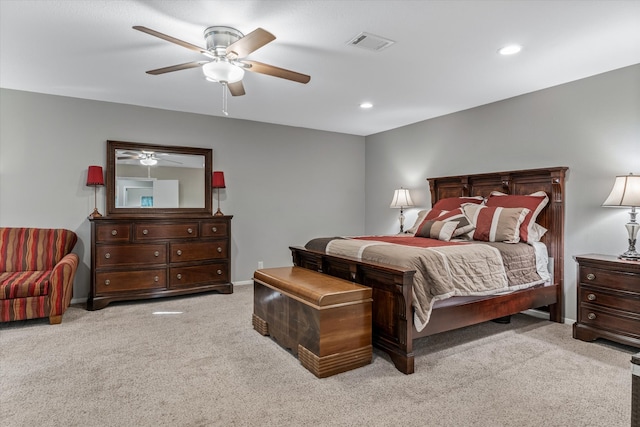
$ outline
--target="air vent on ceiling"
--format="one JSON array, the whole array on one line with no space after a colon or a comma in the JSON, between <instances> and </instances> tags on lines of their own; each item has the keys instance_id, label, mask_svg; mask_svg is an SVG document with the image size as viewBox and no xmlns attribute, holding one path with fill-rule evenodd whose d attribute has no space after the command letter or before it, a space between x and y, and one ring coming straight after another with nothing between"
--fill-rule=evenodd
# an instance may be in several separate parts
<instances>
[{"instance_id":1,"label":"air vent on ceiling","mask_svg":"<svg viewBox=\"0 0 640 427\"><path fill-rule=\"evenodd\" d=\"M348 44L354 46L362 48L367 50L374 51L380 51L390 46L395 43L393 40L388 39L365 32L362 32L356 36L348 42Z\"/></svg>"}]
</instances>

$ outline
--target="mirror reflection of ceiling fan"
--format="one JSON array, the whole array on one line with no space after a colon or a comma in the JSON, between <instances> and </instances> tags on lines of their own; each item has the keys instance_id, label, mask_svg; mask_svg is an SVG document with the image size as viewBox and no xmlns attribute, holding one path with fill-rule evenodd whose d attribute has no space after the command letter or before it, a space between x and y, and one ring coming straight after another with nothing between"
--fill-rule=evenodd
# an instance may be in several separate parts
<instances>
[{"instance_id":1,"label":"mirror reflection of ceiling fan","mask_svg":"<svg viewBox=\"0 0 640 427\"><path fill-rule=\"evenodd\" d=\"M144 151L138 153L138 152L125 151L118 154L117 160L124 160L129 159L138 160L142 165L149 166L157 165L159 161L179 164L183 163L176 161L161 157L166 155L165 153L161 153L157 154L152 151Z\"/></svg>"},{"instance_id":2,"label":"mirror reflection of ceiling fan","mask_svg":"<svg viewBox=\"0 0 640 427\"><path fill-rule=\"evenodd\" d=\"M262 28L258 28L250 33L245 35L236 29L224 26L210 26L204 32L204 37L206 44L206 49L148 28L143 26L136 26L132 28L200 53L208 57L209 61L194 61L147 71L148 74L157 75L182 70L201 67L207 80L220 83L228 89L232 96L241 96L246 94L242 81L245 71L268 75L304 84L310 82L310 76L293 71L251 60L246 60L246 56L274 40L275 36ZM223 90L223 112L226 116L226 90Z\"/></svg>"}]
</instances>

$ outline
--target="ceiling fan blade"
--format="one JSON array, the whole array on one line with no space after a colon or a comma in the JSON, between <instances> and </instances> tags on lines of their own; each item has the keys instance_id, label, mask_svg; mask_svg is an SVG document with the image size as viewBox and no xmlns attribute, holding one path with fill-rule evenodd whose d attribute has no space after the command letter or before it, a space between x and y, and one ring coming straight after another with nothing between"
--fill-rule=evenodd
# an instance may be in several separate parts
<instances>
[{"instance_id":1,"label":"ceiling fan blade","mask_svg":"<svg viewBox=\"0 0 640 427\"><path fill-rule=\"evenodd\" d=\"M143 26L133 26L132 28L137 30L154 36L173 43L186 48L203 54L213 58L214 56L213 54L204 48L200 47L184 41L148 28Z\"/></svg>"},{"instance_id":2,"label":"ceiling fan blade","mask_svg":"<svg viewBox=\"0 0 640 427\"><path fill-rule=\"evenodd\" d=\"M157 75L181 70L199 67L209 62L207 61L193 61L195 62L190 62L172 66L165 67L157 69L146 71L147 74Z\"/></svg>"},{"instance_id":3,"label":"ceiling fan blade","mask_svg":"<svg viewBox=\"0 0 640 427\"><path fill-rule=\"evenodd\" d=\"M245 64L250 65L250 67L244 68L248 71L264 74L289 80L305 84L309 82L311 77L307 75L299 73L289 70L258 62L249 60L243 60L242 62Z\"/></svg>"},{"instance_id":4,"label":"ceiling fan blade","mask_svg":"<svg viewBox=\"0 0 640 427\"><path fill-rule=\"evenodd\" d=\"M232 96L240 96L245 95L245 90L241 80L240 81L233 83L228 83L227 86Z\"/></svg>"},{"instance_id":5,"label":"ceiling fan blade","mask_svg":"<svg viewBox=\"0 0 640 427\"><path fill-rule=\"evenodd\" d=\"M226 48L226 53L229 55L235 55L236 58L242 58L274 40L277 37L262 28L257 28L257 29L233 43Z\"/></svg>"}]
</instances>

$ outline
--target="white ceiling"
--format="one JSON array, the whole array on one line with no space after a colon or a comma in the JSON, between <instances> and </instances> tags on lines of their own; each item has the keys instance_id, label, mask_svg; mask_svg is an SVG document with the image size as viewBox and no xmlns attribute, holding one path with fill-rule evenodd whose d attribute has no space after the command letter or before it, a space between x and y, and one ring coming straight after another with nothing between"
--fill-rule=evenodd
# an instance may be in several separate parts
<instances>
[{"instance_id":1,"label":"white ceiling","mask_svg":"<svg viewBox=\"0 0 640 427\"><path fill-rule=\"evenodd\" d=\"M213 25L232 26L246 34L261 26L278 38L251 54L248 58L311 75L311 81L306 85L255 73L246 73L243 81L247 95L229 98L229 117L360 135L368 135L616 69L640 63L640 1L506 1L319 1L315 0L263 1L56 1L0 0L0 87L28 91L159 108L222 117L222 85L206 81L199 68L153 76L144 71L207 58L203 55L132 29L134 25L144 26L203 47L203 29ZM348 45L349 41L362 31L394 40L395 44L377 53ZM503 57L495 51L510 42L525 46L517 56ZM361 110L358 105L365 100L374 103L373 109Z\"/></svg>"}]
</instances>

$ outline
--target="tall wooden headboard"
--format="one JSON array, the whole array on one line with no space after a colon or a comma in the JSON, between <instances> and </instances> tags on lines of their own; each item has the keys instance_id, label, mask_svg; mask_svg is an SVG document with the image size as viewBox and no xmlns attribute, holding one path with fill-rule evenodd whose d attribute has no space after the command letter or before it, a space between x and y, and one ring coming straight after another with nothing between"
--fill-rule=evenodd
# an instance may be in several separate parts
<instances>
[{"instance_id":1,"label":"tall wooden headboard","mask_svg":"<svg viewBox=\"0 0 640 427\"><path fill-rule=\"evenodd\" d=\"M542 239L548 248L549 257L553 258L553 265L554 283L559 284L561 289L563 284L564 249L564 184L567 167L554 167L548 168L486 173L435 178L429 178L432 205L439 200L448 197L475 196L488 197L492 191L498 191L508 194L525 195L540 191L545 191L549 198L549 203L542 211L538 217L537 222L548 230Z\"/></svg>"}]
</instances>

